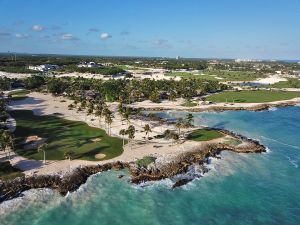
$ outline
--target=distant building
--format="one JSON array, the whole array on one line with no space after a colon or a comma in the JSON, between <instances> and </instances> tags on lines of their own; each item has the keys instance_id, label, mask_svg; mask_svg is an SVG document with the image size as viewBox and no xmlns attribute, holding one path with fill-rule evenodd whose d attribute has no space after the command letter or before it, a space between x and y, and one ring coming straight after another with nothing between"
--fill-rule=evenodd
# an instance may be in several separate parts
<instances>
[{"instance_id":1,"label":"distant building","mask_svg":"<svg viewBox=\"0 0 300 225\"><path fill-rule=\"evenodd\" d=\"M179 60L180 58L180 56L176 56L176 60Z\"/></svg>"},{"instance_id":2,"label":"distant building","mask_svg":"<svg viewBox=\"0 0 300 225\"><path fill-rule=\"evenodd\" d=\"M82 62L78 64L77 67L82 68L89 68L102 67L102 64L98 64L94 62Z\"/></svg>"},{"instance_id":3,"label":"distant building","mask_svg":"<svg viewBox=\"0 0 300 225\"><path fill-rule=\"evenodd\" d=\"M59 66L57 65L47 64L43 64L45 65L31 66L27 67L31 70L39 71L43 72L46 72L51 70L55 70L59 68Z\"/></svg>"},{"instance_id":4,"label":"distant building","mask_svg":"<svg viewBox=\"0 0 300 225\"><path fill-rule=\"evenodd\" d=\"M293 71L293 75L298 76L300 76L300 71Z\"/></svg>"}]
</instances>

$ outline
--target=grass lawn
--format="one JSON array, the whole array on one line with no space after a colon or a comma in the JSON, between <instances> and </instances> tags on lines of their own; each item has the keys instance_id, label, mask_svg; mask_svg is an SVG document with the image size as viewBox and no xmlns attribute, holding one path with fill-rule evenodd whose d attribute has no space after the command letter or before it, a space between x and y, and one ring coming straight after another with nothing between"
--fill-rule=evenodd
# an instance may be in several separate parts
<instances>
[{"instance_id":1,"label":"grass lawn","mask_svg":"<svg viewBox=\"0 0 300 225\"><path fill-rule=\"evenodd\" d=\"M17 177L19 177L24 176L24 175L21 170L20 170L16 168L12 167L9 161L3 161L5 162L0 162L0 180L11 180Z\"/></svg>"},{"instance_id":2,"label":"grass lawn","mask_svg":"<svg viewBox=\"0 0 300 225\"><path fill-rule=\"evenodd\" d=\"M181 105L181 106L188 107L194 107L198 105L196 102L191 101L187 101L182 104Z\"/></svg>"},{"instance_id":3,"label":"grass lawn","mask_svg":"<svg viewBox=\"0 0 300 225\"><path fill-rule=\"evenodd\" d=\"M300 80L298 79L290 79L287 81L281 81L272 85L267 86L267 87L274 88L300 88Z\"/></svg>"},{"instance_id":4,"label":"grass lawn","mask_svg":"<svg viewBox=\"0 0 300 225\"><path fill-rule=\"evenodd\" d=\"M15 90L17 91L12 91L9 93L12 97L10 98L13 100L21 100L27 97L25 96L31 92L28 90Z\"/></svg>"},{"instance_id":5,"label":"grass lawn","mask_svg":"<svg viewBox=\"0 0 300 225\"><path fill-rule=\"evenodd\" d=\"M214 139L223 137L224 135L220 132L219 131L206 128L207 129L202 129L196 130L189 134L187 138L190 140L197 141L207 141L212 140Z\"/></svg>"},{"instance_id":6,"label":"grass lawn","mask_svg":"<svg viewBox=\"0 0 300 225\"><path fill-rule=\"evenodd\" d=\"M251 81L256 80L256 79L265 77L265 75L257 73L250 71L237 71L219 70L211 70L207 71L204 71L203 73L208 76L209 75L214 75L218 77L222 78L224 79L219 81Z\"/></svg>"},{"instance_id":7,"label":"grass lawn","mask_svg":"<svg viewBox=\"0 0 300 225\"><path fill-rule=\"evenodd\" d=\"M233 102L233 100L237 103L259 103L276 101L285 100L291 99L296 97L300 97L300 92L282 91L257 90L259 91L227 91L211 95L206 98L206 100L214 102L226 102L226 98L228 103L229 102Z\"/></svg>"},{"instance_id":8,"label":"grass lawn","mask_svg":"<svg viewBox=\"0 0 300 225\"><path fill-rule=\"evenodd\" d=\"M51 160L60 160L64 159L64 152L71 150L75 152L74 159L89 160L95 161L100 160L95 158L96 154L101 153L106 155L102 160L110 159L120 155L123 151L122 144L122 140L118 138L108 136L105 131L100 129L91 127L82 122L66 120L55 116L35 116L32 111L26 110L17 110L10 113L12 117L16 119L17 123L17 128L15 132L16 142L17 140L16 149L16 153L27 158L41 160L43 159L43 153L36 150L24 150L22 143L26 137L34 135L47 139L48 148L46 152L46 159ZM100 138L100 141L92 141L96 138Z\"/></svg>"},{"instance_id":9,"label":"grass lawn","mask_svg":"<svg viewBox=\"0 0 300 225\"><path fill-rule=\"evenodd\" d=\"M190 72L182 72L172 71L174 72L165 73L165 76L177 76L181 77L194 76L194 74Z\"/></svg>"}]
</instances>

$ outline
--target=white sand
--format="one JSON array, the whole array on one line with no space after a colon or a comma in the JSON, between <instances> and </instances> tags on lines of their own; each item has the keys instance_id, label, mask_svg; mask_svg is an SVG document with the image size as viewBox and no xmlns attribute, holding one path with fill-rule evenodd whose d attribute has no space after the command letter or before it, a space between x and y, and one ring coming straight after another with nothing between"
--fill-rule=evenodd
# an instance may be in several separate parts
<instances>
[{"instance_id":1,"label":"white sand","mask_svg":"<svg viewBox=\"0 0 300 225\"><path fill-rule=\"evenodd\" d=\"M264 85L273 84L277 83L281 81L287 81L287 79L278 75L272 75L266 78L259 79L255 81L252 82L262 84Z\"/></svg>"}]
</instances>

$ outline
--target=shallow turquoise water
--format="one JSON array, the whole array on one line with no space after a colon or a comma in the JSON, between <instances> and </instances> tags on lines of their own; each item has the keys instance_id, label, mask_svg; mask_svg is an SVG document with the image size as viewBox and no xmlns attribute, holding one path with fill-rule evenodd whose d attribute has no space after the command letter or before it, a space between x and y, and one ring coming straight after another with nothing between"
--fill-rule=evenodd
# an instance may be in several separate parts
<instances>
[{"instance_id":1,"label":"shallow turquoise water","mask_svg":"<svg viewBox=\"0 0 300 225\"><path fill-rule=\"evenodd\" d=\"M106 172L90 177L87 183L76 192L66 197L61 197L56 193L50 190L35 190L26 192L24 197L0 204L0 225L16 224L41 224L45 225L52 224L152 224L283 224L300 224L300 107L289 107L272 111L256 112L245 112L202 113L195 114L195 122L228 129L259 140L271 150L265 154L238 154L226 152L222 153L222 160L213 160L211 171L201 178L192 182L184 187L173 190L170 189L171 181L167 180L144 187L134 186L128 183L128 178L118 179L116 175L127 172ZM179 115L170 113L165 115L171 117Z\"/></svg>"}]
</instances>

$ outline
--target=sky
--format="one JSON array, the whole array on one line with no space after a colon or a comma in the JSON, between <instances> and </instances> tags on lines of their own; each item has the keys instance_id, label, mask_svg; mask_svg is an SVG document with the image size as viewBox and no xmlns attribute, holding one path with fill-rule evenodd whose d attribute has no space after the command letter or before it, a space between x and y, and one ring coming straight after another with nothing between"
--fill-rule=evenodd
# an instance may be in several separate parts
<instances>
[{"instance_id":1,"label":"sky","mask_svg":"<svg viewBox=\"0 0 300 225\"><path fill-rule=\"evenodd\" d=\"M189 58L232 58L255 59L291 59L300 60L300 0L105 0L0 0L0 52L34 53L89 55L124 56L174 57L179 56Z\"/></svg>"}]
</instances>

